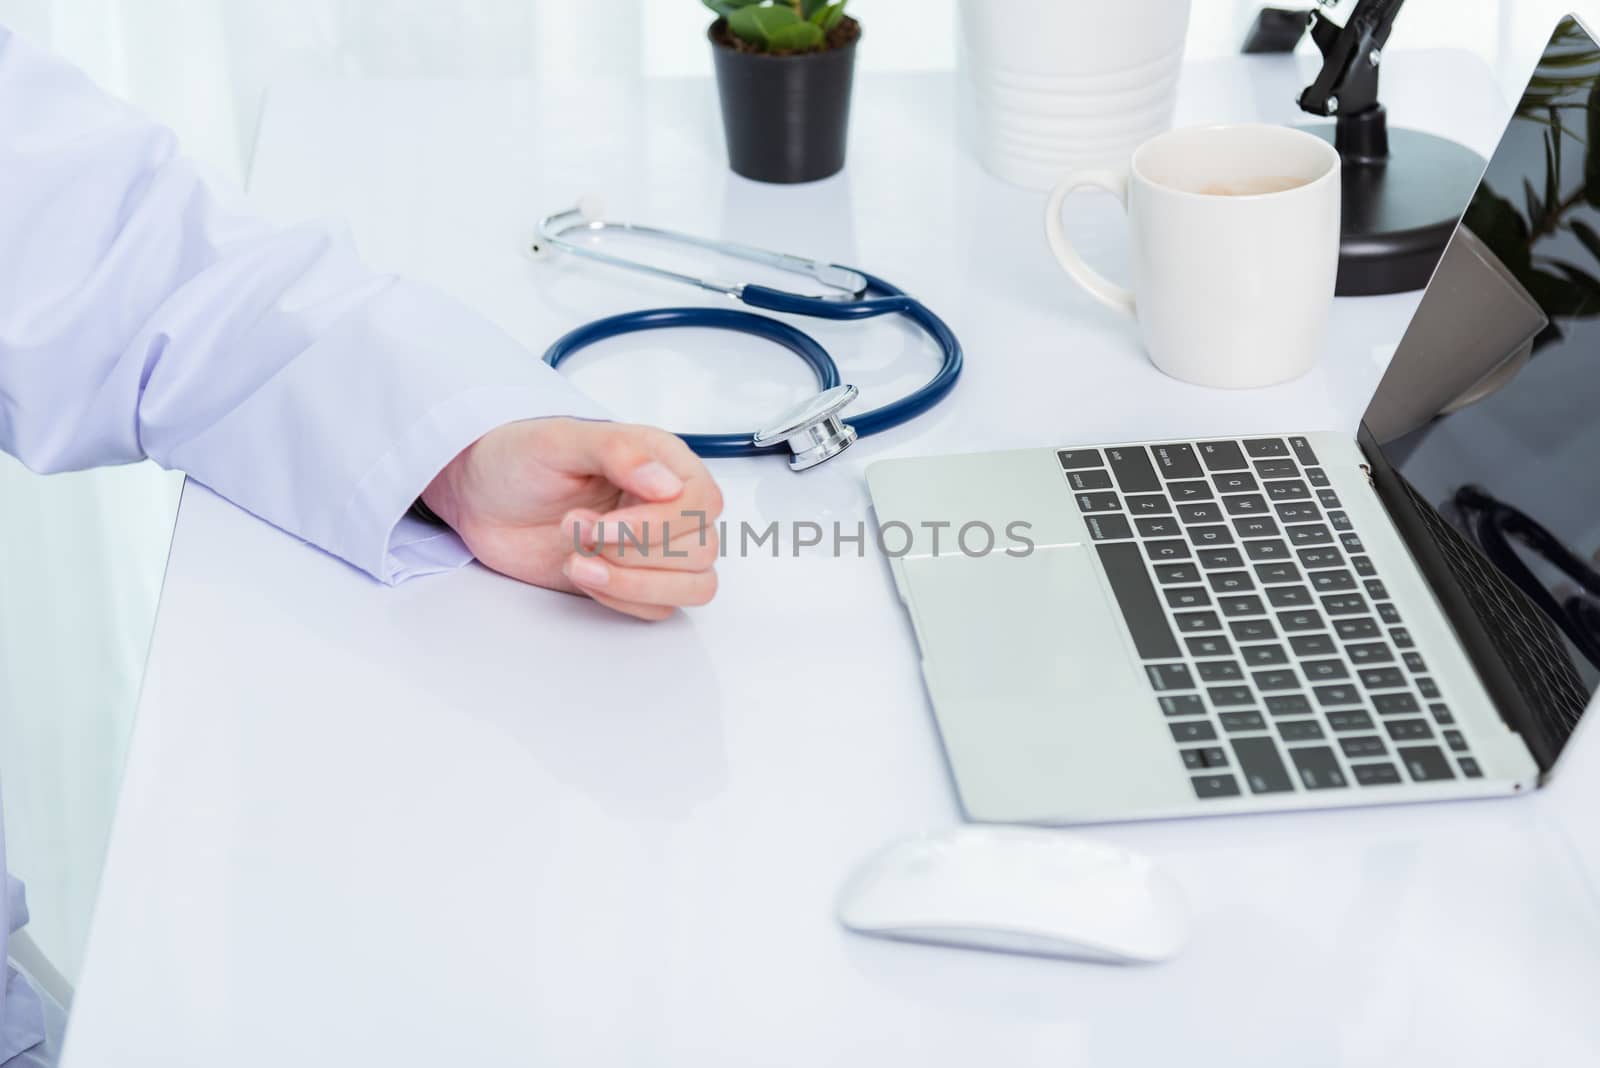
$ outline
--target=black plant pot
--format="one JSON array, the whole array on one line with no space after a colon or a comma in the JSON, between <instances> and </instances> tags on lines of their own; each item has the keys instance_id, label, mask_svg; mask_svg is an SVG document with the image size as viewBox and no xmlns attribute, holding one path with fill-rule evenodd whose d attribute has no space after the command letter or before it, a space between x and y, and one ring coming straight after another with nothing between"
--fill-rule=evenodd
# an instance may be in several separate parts
<instances>
[{"instance_id":1,"label":"black plant pot","mask_svg":"<svg viewBox=\"0 0 1600 1068\"><path fill-rule=\"evenodd\" d=\"M845 160L848 120L858 30L848 43L820 51L782 55L742 51L722 42L725 23L719 19L708 31L713 53L730 164L735 173L754 180L777 183L807 182L831 176L841 170Z\"/></svg>"}]
</instances>

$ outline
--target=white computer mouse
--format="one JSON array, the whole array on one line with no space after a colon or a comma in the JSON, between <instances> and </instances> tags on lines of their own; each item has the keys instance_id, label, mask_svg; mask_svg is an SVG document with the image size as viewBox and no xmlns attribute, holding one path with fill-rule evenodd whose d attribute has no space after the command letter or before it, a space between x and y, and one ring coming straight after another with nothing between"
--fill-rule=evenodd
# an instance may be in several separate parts
<instances>
[{"instance_id":1,"label":"white computer mouse","mask_svg":"<svg viewBox=\"0 0 1600 1068\"><path fill-rule=\"evenodd\" d=\"M1187 908L1178 886L1147 858L1106 843L1065 832L1042 829L974 825L900 840L867 860L843 887L836 907L839 920L852 931L887 938L1112 963L1159 962L1177 955L1187 939Z\"/></svg>"}]
</instances>

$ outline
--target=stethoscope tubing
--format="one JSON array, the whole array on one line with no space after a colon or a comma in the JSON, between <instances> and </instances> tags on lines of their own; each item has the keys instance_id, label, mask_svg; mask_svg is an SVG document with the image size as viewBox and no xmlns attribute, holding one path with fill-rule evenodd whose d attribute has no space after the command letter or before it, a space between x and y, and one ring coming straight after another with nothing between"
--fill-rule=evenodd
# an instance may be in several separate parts
<instances>
[{"instance_id":1,"label":"stethoscope tubing","mask_svg":"<svg viewBox=\"0 0 1600 1068\"><path fill-rule=\"evenodd\" d=\"M939 370L922 387L900 399L847 420L860 437L883 432L926 413L949 393L961 374L965 357L959 342L946 323L921 303L888 282L852 268L868 282L865 293L856 300L829 300L756 285L743 285L737 295L745 305L763 310L833 320L858 320L893 314L904 315L936 342L943 356ZM839 367L825 349L808 334L782 321L738 309L695 307L677 307L625 313L587 323L557 340L544 354L543 361L555 368L576 352L601 340L645 330L688 327L726 329L762 337L793 352L811 367L822 391L841 385ZM712 458L756 456L770 452L754 445L754 432L725 434L679 434L700 457Z\"/></svg>"}]
</instances>

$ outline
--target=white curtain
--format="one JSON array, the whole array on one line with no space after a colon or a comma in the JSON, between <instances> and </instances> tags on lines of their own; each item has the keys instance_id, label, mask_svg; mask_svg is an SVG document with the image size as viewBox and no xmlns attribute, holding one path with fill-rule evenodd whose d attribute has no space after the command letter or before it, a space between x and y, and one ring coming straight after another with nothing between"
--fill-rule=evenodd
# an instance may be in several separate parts
<instances>
[{"instance_id":1,"label":"white curtain","mask_svg":"<svg viewBox=\"0 0 1600 1068\"><path fill-rule=\"evenodd\" d=\"M54 49L177 131L189 152L227 181L245 179L262 96L273 82L307 78L567 78L701 75L711 67L704 29L711 16L694 0L141 0L0 0L0 21ZM0 456L0 745L12 862L31 885L35 939L70 978L77 972L157 594L177 490L173 476L142 467L40 479ZM1556 17L1571 6L1587 12L1600 29L1600 0L1409 0L1390 47L1462 46L1482 55L1510 94L1517 92ZM865 71L951 68L955 61L955 0L853 0L851 7L867 28L860 60ZM1258 4L1255 0L1195 0L1189 46L1193 59L1234 53ZM1059 0L1093 8L1116 0Z\"/></svg>"}]
</instances>

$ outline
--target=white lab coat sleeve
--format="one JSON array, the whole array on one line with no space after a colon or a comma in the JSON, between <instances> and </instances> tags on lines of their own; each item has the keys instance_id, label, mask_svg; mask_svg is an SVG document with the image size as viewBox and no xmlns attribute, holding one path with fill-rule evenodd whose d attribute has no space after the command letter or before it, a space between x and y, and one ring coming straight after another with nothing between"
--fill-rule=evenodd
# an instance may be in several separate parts
<instances>
[{"instance_id":1,"label":"white lab coat sleeve","mask_svg":"<svg viewBox=\"0 0 1600 1068\"><path fill-rule=\"evenodd\" d=\"M557 415L604 417L590 400L483 318L430 288L365 269L346 238L322 228L276 228L226 204L176 150L174 135L101 91L81 73L0 27L0 446L39 472L150 459L185 473L262 518L388 582L457 566L470 556L454 535L402 517L432 476L482 433L511 420Z\"/></svg>"}]
</instances>

